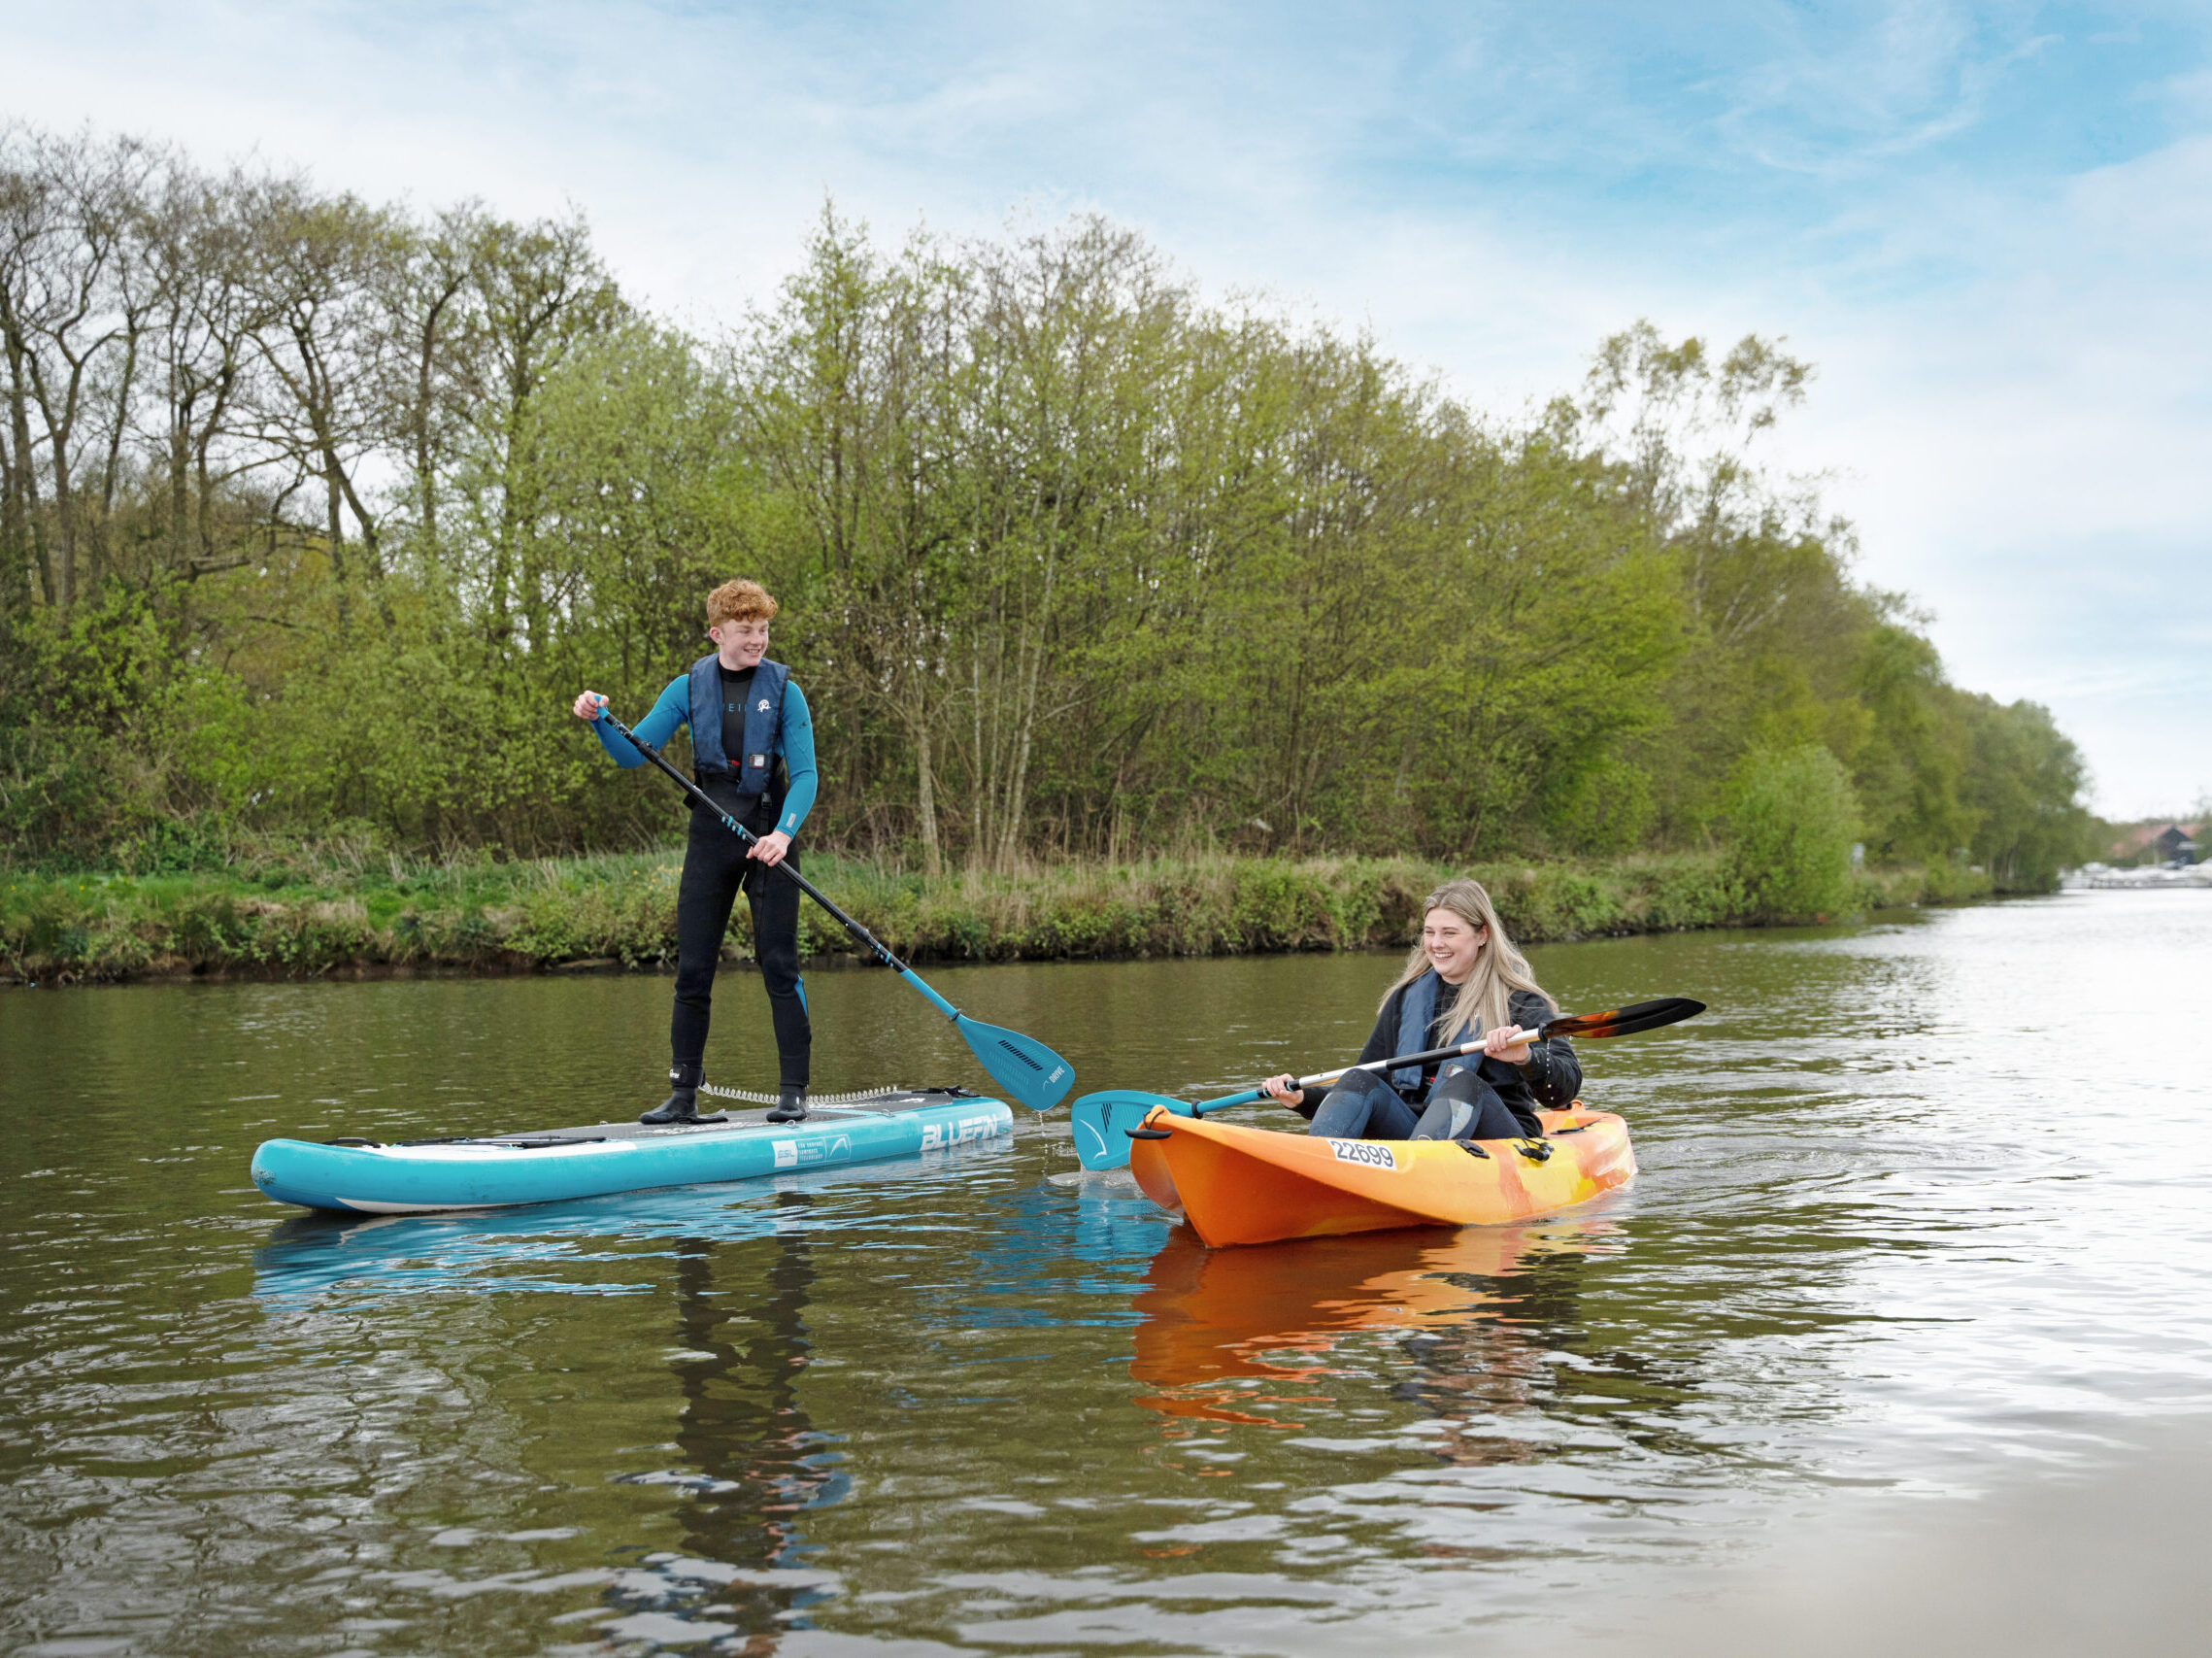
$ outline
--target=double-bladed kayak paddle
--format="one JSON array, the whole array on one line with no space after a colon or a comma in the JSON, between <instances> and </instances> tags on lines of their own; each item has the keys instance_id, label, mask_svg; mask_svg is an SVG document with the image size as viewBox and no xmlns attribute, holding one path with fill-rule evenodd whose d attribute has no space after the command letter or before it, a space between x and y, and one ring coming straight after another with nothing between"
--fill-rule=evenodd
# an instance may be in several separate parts
<instances>
[{"instance_id":1,"label":"double-bladed kayak paddle","mask_svg":"<svg viewBox=\"0 0 2212 1658\"><path fill-rule=\"evenodd\" d=\"M1139 1127L1150 1110L1163 1107L1176 1115L1196 1116L1271 1098L1262 1089L1255 1088L1194 1104L1133 1090L1105 1090L1079 1098L1072 1107L1074 1140L1082 1167L1094 1171L1125 1167L1129 1159L1129 1130ZM1621 1008L1554 1019L1525 1034L1530 1042L1559 1036L1598 1039L1629 1034L1673 1024L1704 1011L1705 1003L1686 998L1665 998L1630 1004ZM1336 1068L1296 1079L1300 1088L1333 1082L1356 1070L1387 1072L1408 1066L1427 1066L1480 1051L1483 1037L1460 1044Z\"/></svg>"},{"instance_id":2,"label":"double-bladed kayak paddle","mask_svg":"<svg viewBox=\"0 0 2212 1658\"><path fill-rule=\"evenodd\" d=\"M853 918L788 863L774 865L835 919L855 939L953 1022L984 1069L1017 1101L1040 1113L1053 1108L1071 1089L1075 1073L1070 1064L1047 1046L1022 1033L968 1018L929 986L865 927ZM602 707L598 716L662 772L744 841L754 844L758 839L652 746Z\"/></svg>"}]
</instances>

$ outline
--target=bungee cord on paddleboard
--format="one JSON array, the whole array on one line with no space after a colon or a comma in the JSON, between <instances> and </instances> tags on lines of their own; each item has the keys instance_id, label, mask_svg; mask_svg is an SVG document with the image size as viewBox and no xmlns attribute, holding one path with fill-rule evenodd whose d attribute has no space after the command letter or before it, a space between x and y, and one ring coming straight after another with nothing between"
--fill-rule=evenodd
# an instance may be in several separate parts
<instances>
[{"instance_id":1,"label":"bungee cord on paddleboard","mask_svg":"<svg viewBox=\"0 0 2212 1658\"><path fill-rule=\"evenodd\" d=\"M866 1103L899 1096L910 1091L898 1086L886 1085L864 1090L831 1095L809 1094L807 1102L810 1108ZM698 1093L718 1098L766 1105L778 1104L779 1094L729 1088L703 1082L696 1085Z\"/></svg>"}]
</instances>

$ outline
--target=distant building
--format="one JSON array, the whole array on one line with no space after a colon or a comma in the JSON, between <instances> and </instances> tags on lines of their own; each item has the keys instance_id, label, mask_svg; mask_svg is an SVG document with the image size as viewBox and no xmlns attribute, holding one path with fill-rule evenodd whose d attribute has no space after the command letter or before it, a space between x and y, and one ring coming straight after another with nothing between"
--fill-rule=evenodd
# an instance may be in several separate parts
<instances>
[{"instance_id":1,"label":"distant building","mask_svg":"<svg viewBox=\"0 0 2212 1658\"><path fill-rule=\"evenodd\" d=\"M2202 843L2208 825L2153 822L2132 826L2110 849L2108 855L2117 863L2127 863L2146 862L2162 864L2195 864L2202 856Z\"/></svg>"}]
</instances>

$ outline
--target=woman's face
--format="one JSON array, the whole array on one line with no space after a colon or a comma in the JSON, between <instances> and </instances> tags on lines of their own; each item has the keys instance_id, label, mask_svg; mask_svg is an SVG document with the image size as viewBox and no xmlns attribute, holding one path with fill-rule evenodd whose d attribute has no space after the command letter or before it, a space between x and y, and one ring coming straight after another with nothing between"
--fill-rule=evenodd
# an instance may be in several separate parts
<instances>
[{"instance_id":1,"label":"woman's face","mask_svg":"<svg viewBox=\"0 0 2212 1658\"><path fill-rule=\"evenodd\" d=\"M1474 928L1455 911L1441 908L1429 911L1424 919L1422 936L1424 951L1442 980L1455 985L1462 984L1472 975L1481 951L1487 939L1487 929Z\"/></svg>"}]
</instances>

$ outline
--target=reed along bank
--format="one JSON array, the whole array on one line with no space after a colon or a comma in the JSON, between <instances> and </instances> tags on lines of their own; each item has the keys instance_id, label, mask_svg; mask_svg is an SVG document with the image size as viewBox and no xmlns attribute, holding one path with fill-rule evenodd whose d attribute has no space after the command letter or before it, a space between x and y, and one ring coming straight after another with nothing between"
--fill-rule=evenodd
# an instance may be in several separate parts
<instances>
[{"instance_id":1,"label":"reed along bank","mask_svg":"<svg viewBox=\"0 0 2212 1658\"><path fill-rule=\"evenodd\" d=\"M672 967L680 855L674 851L508 862L271 861L218 872L156 874L0 872L0 977L43 984L207 975L298 976L424 970L493 972ZM1270 859L1218 855L1120 864L1057 864L1011 874L965 872L935 876L820 855L805 861L811 879L901 955L916 963L1210 956L1398 947L1413 934L1423 895L1461 867L1405 859ZM1829 911L1791 912L1763 900L1733 853L1650 855L1606 862L1473 864L1521 939L1543 941L1831 918ZM1986 896L1990 878L1961 864L1854 870L1835 898L1834 914ZM860 954L837 926L811 906L801 911L802 949L817 964ZM737 905L723 951L733 961L750 956L749 915Z\"/></svg>"}]
</instances>

